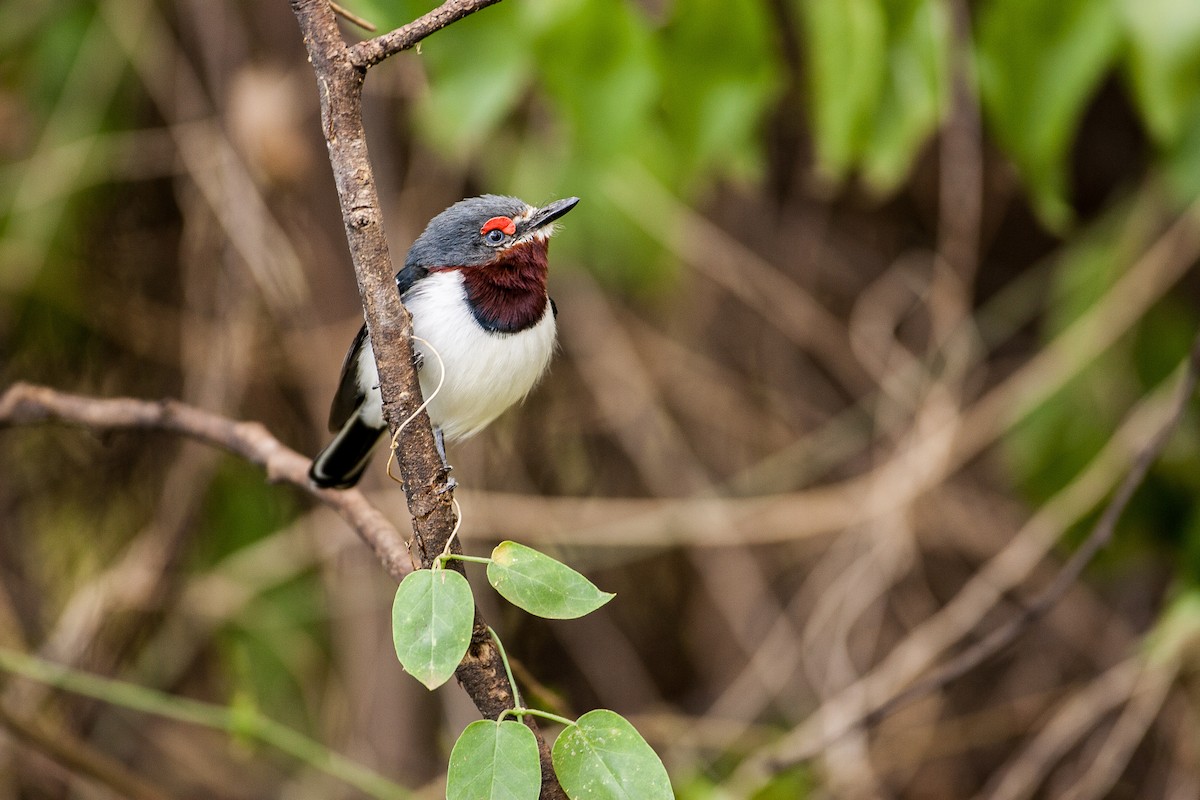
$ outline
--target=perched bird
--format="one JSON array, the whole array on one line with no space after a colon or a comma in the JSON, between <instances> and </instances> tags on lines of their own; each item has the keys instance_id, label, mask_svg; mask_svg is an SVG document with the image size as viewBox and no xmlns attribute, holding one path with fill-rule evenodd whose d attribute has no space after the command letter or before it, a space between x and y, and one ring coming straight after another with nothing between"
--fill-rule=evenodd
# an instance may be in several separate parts
<instances>
[{"instance_id":1,"label":"perched bird","mask_svg":"<svg viewBox=\"0 0 1200 800\"><path fill-rule=\"evenodd\" d=\"M574 196L537 208L511 196L485 195L459 201L433 218L408 251L404 266L396 276L398 289L412 316L415 358L420 368L420 386L426 399L441 382L441 388L427 406L442 460L446 465L444 441L473 436L528 393L546 371L556 342L555 307L547 293L548 245L556 221L579 203ZM329 426L336 436L313 461L309 477L318 486L334 488L352 487L362 476L375 443L386 430L374 354L365 324L359 331L343 363L339 386L331 407Z\"/></svg>"}]
</instances>

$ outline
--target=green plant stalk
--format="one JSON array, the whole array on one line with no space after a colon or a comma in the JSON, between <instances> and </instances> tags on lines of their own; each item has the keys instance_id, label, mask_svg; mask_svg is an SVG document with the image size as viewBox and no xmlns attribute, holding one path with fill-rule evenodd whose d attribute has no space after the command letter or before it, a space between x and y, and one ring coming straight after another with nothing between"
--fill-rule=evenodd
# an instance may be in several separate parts
<instances>
[{"instance_id":1,"label":"green plant stalk","mask_svg":"<svg viewBox=\"0 0 1200 800\"><path fill-rule=\"evenodd\" d=\"M523 708L523 703L516 683L511 668L506 652L500 638L493 628L488 625L488 630L494 641L498 649L513 696L513 700L515 708L512 710L519 719L527 710Z\"/></svg>"},{"instance_id":2,"label":"green plant stalk","mask_svg":"<svg viewBox=\"0 0 1200 800\"><path fill-rule=\"evenodd\" d=\"M497 646L509 682L512 689L515 708L504 711L500 716L499 721L509 714L520 720L525 715L536 716L568 726L574 726L577 722L552 713L524 707L511 668L506 652L498 635L489 625L488 630Z\"/></svg>"},{"instance_id":3,"label":"green plant stalk","mask_svg":"<svg viewBox=\"0 0 1200 800\"><path fill-rule=\"evenodd\" d=\"M231 735L243 735L275 748L372 796L384 800L409 800L413 795L407 789L333 751L321 744L251 708L231 708L175 696L140 686L73 670L16 650L0 647L0 669L61 689L97 699L116 706L222 731Z\"/></svg>"}]
</instances>

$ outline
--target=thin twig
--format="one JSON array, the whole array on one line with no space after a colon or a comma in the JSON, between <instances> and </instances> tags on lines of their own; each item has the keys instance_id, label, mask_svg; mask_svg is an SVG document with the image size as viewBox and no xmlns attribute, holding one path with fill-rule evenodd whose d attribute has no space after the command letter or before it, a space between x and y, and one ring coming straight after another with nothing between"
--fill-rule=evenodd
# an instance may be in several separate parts
<instances>
[{"instance_id":1,"label":"thin twig","mask_svg":"<svg viewBox=\"0 0 1200 800\"><path fill-rule=\"evenodd\" d=\"M1016 640L1036 621L1052 609L1077 581L1084 570L1101 550L1111 542L1116 525L1132 497L1170 440L1186 411L1200 374L1200 335L1194 342L1173 412L1159 431L1142 449L1088 536L1059 572L1055 579L1017 616L957 656L931 675L877 707L863 719L863 724L870 725L916 699L939 689L969 672Z\"/></svg>"},{"instance_id":2,"label":"thin twig","mask_svg":"<svg viewBox=\"0 0 1200 800\"><path fill-rule=\"evenodd\" d=\"M330 6L334 13L342 18L363 29L373 33L378 29L374 24L339 4L330 0Z\"/></svg>"},{"instance_id":3,"label":"thin twig","mask_svg":"<svg viewBox=\"0 0 1200 800\"><path fill-rule=\"evenodd\" d=\"M495 3L500 0L446 0L442 5L410 23L380 36L357 44L350 48L351 63L356 67L364 70L379 63L388 57L413 47L423 39L446 26Z\"/></svg>"},{"instance_id":4,"label":"thin twig","mask_svg":"<svg viewBox=\"0 0 1200 800\"><path fill-rule=\"evenodd\" d=\"M1007 764L990 779L988 784L975 796L974 800L1022 800L1033 796L1055 765L1068 753L1079 748L1081 740L1100 727L1103 719L1131 697L1146 667L1144 656L1138 655L1131 656L1109 668L1061 702L1048 714L1038 721L1036 732Z\"/></svg>"}]
</instances>

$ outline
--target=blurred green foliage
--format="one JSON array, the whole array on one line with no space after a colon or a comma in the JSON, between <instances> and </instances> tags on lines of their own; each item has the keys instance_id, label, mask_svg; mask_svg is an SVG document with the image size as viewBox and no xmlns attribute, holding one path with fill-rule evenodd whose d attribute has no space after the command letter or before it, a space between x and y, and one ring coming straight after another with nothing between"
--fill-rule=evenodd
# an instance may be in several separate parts
<instances>
[{"instance_id":1,"label":"blurred green foliage","mask_svg":"<svg viewBox=\"0 0 1200 800\"><path fill-rule=\"evenodd\" d=\"M558 246L613 280L631 286L654 284L670 269L656 246L607 193L605 186L635 168L647 171L672 189L694 195L716 179L755 176L763 168L763 123L786 77L767 5L757 0L691 0L670 5L662 18L653 18L638 4L605 0L527 0L490 7L422 42L420 56L429 76L430 88L413 115L426 139L451 158L476 164L487 184L539 202L568 193L584 196L590 211L564 227ZM400 24L430 9L429 3L364 0L356 6L383 28Z\"/></svg>"},{"instance_id":2,"label":"blurred green foliage","mask_svg":"<svg viewBox=\"0 0 1200 800\"><path fill-rule=\"evenodd\" d=\"M973 44L955 42L948 4L937 0L791 0L788 14L773 14L761 0L677 0L654 16L642 4L604 0L523 0L487 9L423 43L421 53L431 84L415 115L427 140L451 157L475 163L484 178L517 193L540 199L567 192L586 197L592 210L565 230L564 246L603 273L634 283L655 280L655 253L637 226L615 208L604 187L634 162L686 200L695 198L713 181L759 176L766 162L764 128L785 84L801 76L819 173L837 183L858 175L869 190L884 197L898 189L945 117L956 50L973 66L988 133L1018 169L1036 211L1047 227L1062 232L1072 221L1070 151L1086 107L1104 81L1119 77L1184 200L1200 191L1200 6L1185 0L1062 0L989 0L972 5ZM386 28L428 11L429 2L362 0L356 6ZM794 71L782 54L782 38L798 37L802 62ZM586 247L603 230L607 245L602 251Z\"/></svg>"},{"instance_id":3,"label":"blurred green foliage","mask_svg":"<svg viewBox=\"0 0 1200 800\"><path fill-rule=\"evenodd\" d=\"M1042 222L1060 232L1072 221L1070 150L1087 105L1105 80L1118 79L1159 153L1161 166L1185 201L1200 192L1200 6L1188 0L988 0L972 5L973 44L955 43L947 4L938 0L791 0L780 14L763 0L679 0L659 6L609 0L524 0L492 6L423 42L419 55L430 81L413 116L424 138L451 159L472 164L490 185L537 199L570 192L586 197L593 210L565 228L562 245L602 272L633 283L656 280L656 259L648 238L610 198L606 186L635 164L686 200L694 199L715 181L759 178L766 165L766 127L786 84L802 78L814 152L821 175L840 182L857 175L871 191L885 196L898 188L946 115L955 48L968 48L989 135L1018 169ZM57 3L55 13L40 19L11 5L0 11L4 85L18 87L34 116L60 115L52 132L66 140L96 135L108 127L110 88L125 69L122 59L84 58L89 48L116 49L90 3ZM382 27L399 25L430 9L431 2L358 0L355 7ZM1 219L6 231L59 219L58 213L11 213ZM797 38L802 64L788 64L783 39ZM8 209L14 187L5 186L0 199ZM605 248L588 246L603 231Z\"/></svg>"},{"instance_id":4,"label":"blurred green foliage","mask_svg":"<svg viewBox=\"0 0 1200 800\"><path fill-rule=\"evenodd\" d=\"M1071 211L1067 195L1069 150L1081 116L1117 52L1120 40L1116 14L1112 3L1080 0L1046 3L1035 0L1008 0L986 4L980 12L977 53L980 91L990 127L1029 185L1036 209L1047 223L1060 229L1070 221Z\"/></svg>"},{"instance_id":5,"label":"blurred green foliage","mask_svg":"<svg viewBox=\"0 0 1200 800\"><path fill-rule=\"evenodd\" d=\"M817 788L819 784L808 765L783 770L769 779L750 796L749 800L802 800L819 793ZM727 791L721 786L721 782L711 775L697 774L676 782L675 791L678 800L717 800L728 796Z\"/></svg>"},{"instance_id":6,"label":"blurred green foliage","mask_svg":"<svg viewBox=\"0 0 1200 800\"><path fill-rule=\"evenodd\" d=\"M878 193L895 191L906 176L912 160L938 126L946 106L949 77L950 28L945 3L934 0L859 1L840 3L804 0L798 4L802 15L810 97L810 114L819 163L829 178L842 181L855 168L861 169L864 178Z\"/></svg>"},{"instance_id":7,"label":"blurred green foliage","mask_svg":"<svg viewBox=\"0 0 1200 800\"><path fill-rule=\"evenodd\" d=\"M1123 64L1132 90L1131 95L1138 105L1149 133L1158 144L1167 149L1178 147L1200 114L1200 5L1186 0L1123 0L1118 4L1127 41L1127 51Z\"/></svg>"},{"instance_id":8,"label":"blurred green foliage","mask_svg":"<svg viewBox=\"0 0 1200 800\"><path fill-rule=\"evenodd\" d=\"M592 209L564 229L561 248L615 281L631 286L658 284L670 261L605 188L629 174L648 172L684 200L694 200L716 181L756 179L766 167L767 128L786 84L802 79L808 118L818 172L835 183L856 177L880 197L896 192L946 116L956 47L972 65L989 135L1016 167L1044 224L1060 232L1072 222L1070 154L1083 114L1103 81L1118 78L1160 156L1160 166L1183 202L1200 193L1200 6L1187 0L988 0L972 5L973 44L955 42L948 4L937 0L791 0L780 14L763 0L679 0L659 6L609 0L524 0L491 6L423 42L419 56L430 81L413 115L421 135L448 158L472 166L486 185L539 200L570 192L585 197ZM124 66L118 58L107 62L115 74L98 75L80 49L112 46L88 3L67 3L41 25L22 24L13 6L0 13L6 49L4 83L18 86L37 115L66 115L54 129L71 137L92 136L104 130L108 108L95 102L72 102L72 95L112 84ZM357 0L356 8L383 28L399 25L431 9L428 1ZM58 220L58 214L4 214L6 230ZM783 39L797 39L802 63L789 65ZM87 75L72 74L72 65L87 62Z\"/></svg>"},{"instance_id":9,"label":"blurred green foliage","mask_svg":"<svg viewBox=\"0 0 1200 800\"><path fill-rule=\"evenodd\" d=\"M839 180L857 168L869 186L882 194L894 190L945 114L952 50L969 48L988 133L1018 169L1043 224L1061 232L1072 221L1070 151L1087 106L1105 80L1119 76L1149 135L1160 150L1184 202L1200 191L1200 5L1183 0L1066 0L1049 4L1035 0L988 0L972 5L973 43L953 43L945 3L919 0L798 0L802 13L811 116L818 160L828 174Z\"/></svg>"},{"instance_id":10,"label":"blurred green foliage","mask_svg":"<svg viewBox=\"0 0 1200 800\"><path fill-rule=\"evenodd\" d=\"M194 569L204 570L210 569L225 557L287 525L303 508L290 493L282 493L261 481L261 470L238 458L226 456L221 459L219 467L211 481L204 504L206 517L203 521L203 528L209 532L192 551Z\"/></svg>"}]
</instances>

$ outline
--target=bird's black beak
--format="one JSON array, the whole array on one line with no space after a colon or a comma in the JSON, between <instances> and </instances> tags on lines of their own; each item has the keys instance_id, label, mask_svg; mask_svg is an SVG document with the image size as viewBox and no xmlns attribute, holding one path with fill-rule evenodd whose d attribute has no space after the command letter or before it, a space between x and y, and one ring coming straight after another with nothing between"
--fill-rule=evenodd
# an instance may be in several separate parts
<instances>
[{"instance_id":1,"label":"bird's black beak","mask_svg":"<svg viewBox=\"0 0 1200 800\"><path fill-rule=\"evenodd\" d=\"M536 230L562 217L577 205L580 199L576 196L552 202L534 211L527 220L524 227L530 231Z\"/></svg>"}]
</instances>

